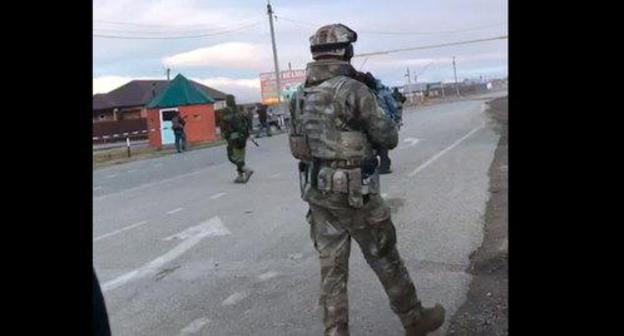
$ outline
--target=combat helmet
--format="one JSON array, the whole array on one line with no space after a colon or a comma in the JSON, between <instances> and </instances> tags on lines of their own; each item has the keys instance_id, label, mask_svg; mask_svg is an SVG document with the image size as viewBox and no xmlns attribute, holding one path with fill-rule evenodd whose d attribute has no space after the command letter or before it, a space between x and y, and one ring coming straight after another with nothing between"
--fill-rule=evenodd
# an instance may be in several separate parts
<instances>
[{"instance_id":1,"label":"combat helmet","mask_svg":"<svg viewBox=\"0 0 624 336\"><path fill-rule=\"evenodd\" d=\"M236 109L236 107L235 96L230 94L227 94L226 97L226 106L234 109L235 111Z\"/></svg>"},{"instance_id":2,"label":"combat helmet","mask_svg":"<svg viewBox=\"0 0 624 336\"><path fill-rule=\"evenodd\" d=\"M310 37L310 49L314 60L325 57L342 57L348 60L353 56L353 48L352 43L357 42L357 33L348 27L342 24L332 24L321 27L317 30L315 34Z\"/></svg>"}]
</instances>

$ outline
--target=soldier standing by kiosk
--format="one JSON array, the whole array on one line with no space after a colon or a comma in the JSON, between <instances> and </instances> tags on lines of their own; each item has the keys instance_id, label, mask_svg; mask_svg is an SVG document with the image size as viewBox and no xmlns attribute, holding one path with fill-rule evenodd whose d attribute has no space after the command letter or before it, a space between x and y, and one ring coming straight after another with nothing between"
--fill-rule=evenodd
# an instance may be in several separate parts
<instances>
[{"instance_id":1,"label":"soldier standing by kiosk","mask_svg":"<svg viewBox=\"0 0 624 336\"><path fill-rule=\"evenodd\" d=\"M372 91L363 83L355 79L356 71L350 64L357 33L342 24L322 26L310 39L313 61L307 65L305 88L294 95L289 104L292 123L289 139L291 152L299 161L302 198L309 204L308 220L315 249L319 254L321 266L321 303L326 336L349 336L347 282L351 237L357 241L367 262L377 275L386 290L392 309L400 318L407 336L423 336L443 325L445 312L441 305L425 309L419 301L412 281L396 247L396 235L389 208L379 193L379 179L376 156L379 149L392 149L398 144L398 132L395 123L384 115Z\"/></svg>"}]
</instances>

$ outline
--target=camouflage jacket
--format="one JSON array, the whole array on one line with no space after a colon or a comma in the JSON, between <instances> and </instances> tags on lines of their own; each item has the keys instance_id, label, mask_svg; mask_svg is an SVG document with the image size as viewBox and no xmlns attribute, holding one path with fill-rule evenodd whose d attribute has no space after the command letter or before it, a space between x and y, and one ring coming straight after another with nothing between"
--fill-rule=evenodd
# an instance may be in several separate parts
<instances>
[{"instance_id":1,"label":"camouflage jacket","mask_svg":"<svg viewBox=\"0 0 624 336\"><path fill-rule=\"evenodd\" d=\"M228 107L221 110L220 127L223 138L228 141L235 141L239 140L244 141L249 137L251 124L247 117L236 111Z\"/></svg>"},{"instance_id":2,"label":"camouflage jacket","mask_svg":"<svg viewBox=\"0 0 624 336\"><path fill-rule=\"evenodd\" d=\"M398 140L398 131L394 122L385 116L384 112L378 103L375 93L362 82L354 79L356 71L348 62L332 60L320 60L308 64L306 71L306 81L304 90L296 93L291 100L290 109L292 120L292 132L303 132L310 140L310 148L316 145L313 139L318 138L322 139L324 130L314 128L314 125L304 125L302 117L309 104L316 104L320 103L306 98L306 92L315 88L324 83L332 89L334 99L331 110L332 116L339 127L346 131L354 131L363 133L369 145L374 149L384 148L391 149L397 146ZM297 115L296 106L299 98L304 106L301 115Z\"/></svg>"}]
</instances>

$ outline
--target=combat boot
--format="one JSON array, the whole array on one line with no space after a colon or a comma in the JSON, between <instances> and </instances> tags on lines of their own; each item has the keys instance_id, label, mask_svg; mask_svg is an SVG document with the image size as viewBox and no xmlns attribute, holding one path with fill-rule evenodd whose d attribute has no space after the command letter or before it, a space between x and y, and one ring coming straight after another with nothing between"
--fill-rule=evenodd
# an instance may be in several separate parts
<instances>
[{"instance_id":1,"label":"combat boot","mask_svg":"<svg viewBox=\"0 0 624 336\"><path fill-rule=\"evenodd\" d=\"M437 304L432 308L421 308L417 316L410 324L405 326L405 336L425 336L429 333L439 328L444 323L445 319L445 310L442 305Z\"/></svg>"},{"instance_id":2,"label":"combat boot","mask_svg":"<svg viewBox=\"0 0 624 336\"><path fill-rule=\"evenodd\" d=\"M244 169L240 172L238 172L238 175L234 181L236 183L246 183L250 178L254 171L250 169L246 168L242 168Z\"/></svg>"},{"instance_id":3,"label":"combat boot","mask_svg":"<svg viewBox=\"0 0 624 336\"><path fill-rule=\"evenodd\" d=\"M234 183L245 183L247 179L246 180L245 173L243 172L238 172L238 176L234 179Z\"/></svg>"},{"instance_id":4,"label":"combat boot","mask_svg":"<svg viewBox=\"0 0 624 336\"><path fill-rule=\"evenodd\" d=\"M246 182L248 181L254 172L253 170L245 167L244 169L245 181Z\"/></svg>"},{"instance_id":5,"label":"combat boot","mask_svg":"<svg viewBox=\"0 0 624 336\"><path fill-rule=\"evenodd\" d=\"M326 328L324 334L326 336L350 336L350 334L348 324L342 323L340 323L330 328Z\"/></svg>"}]
</instances>

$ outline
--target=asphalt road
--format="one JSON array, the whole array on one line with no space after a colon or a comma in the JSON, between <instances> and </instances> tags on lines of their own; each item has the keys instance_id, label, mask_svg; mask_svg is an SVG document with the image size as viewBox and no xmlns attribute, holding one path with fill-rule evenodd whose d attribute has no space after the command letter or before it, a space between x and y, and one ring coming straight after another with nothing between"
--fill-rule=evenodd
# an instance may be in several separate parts
<instances>
[{"instance_id":1,"label":"asphalt road","mask_svg":"<svg viewBox=\"0 0 624 336\"><path fill-rule=\"evenodd\" d=\"M309 236L309 228L304 218L308 206L300 199L295 160L290 155L285 134L257 140L261 146L248 145L248 163L256 172L247 185L232 184L236 170L225 158L225 146L210 148L96 170L93 177L94 227L93 251L95 268L102 285L114 335L322 335L321 312L317 305L320 284L319 263ZM426 306L441 301L450 317L465 300L471 276L465 272L471 252L478 248L483 238L483 217L488 197L488 173L498 138L484 112L485 99L471 100L406 109L399 147L391 152L394 174L382 176L382 192L393 209L393 219L397 228L399 250L415 282L419 296ZM352 335L403 335L400 322L391 311L382 287L355 244L351 255L349 288Z\"/></svg>"}]
</instances>

